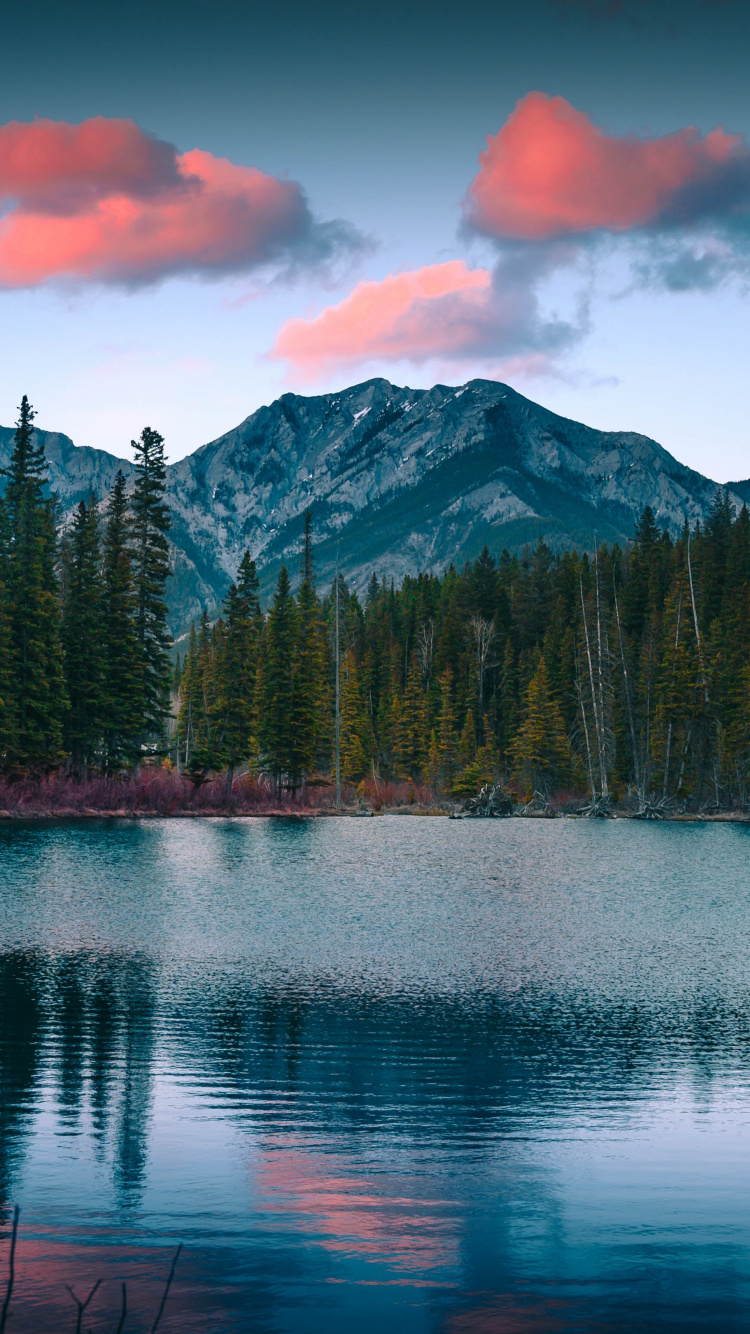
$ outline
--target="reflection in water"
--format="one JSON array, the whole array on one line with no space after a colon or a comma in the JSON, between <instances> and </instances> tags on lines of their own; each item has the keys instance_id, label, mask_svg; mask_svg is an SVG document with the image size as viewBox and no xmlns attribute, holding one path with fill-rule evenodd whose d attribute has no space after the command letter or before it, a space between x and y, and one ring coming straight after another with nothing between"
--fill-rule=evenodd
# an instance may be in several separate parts
<instances>
[{"instance_id":1,"label":"reflection in water","mask_svg":"<svg viewBox=\"0 0 750 1334\"><path fill-rule=\"evenodd\" d=\"M174 1329L308 1331L518 1331L743 1328L750 1283L748 1243L750 1013L747 839L744 829L513 824L474 829L436 821L386 819L372 822L90 824L0 830L0 930L0 1200L24 1207L16 1330L58 1330L69 1315L63 1285L105 1279L91 1318L104 1328L120 1298L115 1279L129 1280L134 1329L145 1327L175 1242L187 1244L170 1310Z\"/></svg>"}]
</instances>

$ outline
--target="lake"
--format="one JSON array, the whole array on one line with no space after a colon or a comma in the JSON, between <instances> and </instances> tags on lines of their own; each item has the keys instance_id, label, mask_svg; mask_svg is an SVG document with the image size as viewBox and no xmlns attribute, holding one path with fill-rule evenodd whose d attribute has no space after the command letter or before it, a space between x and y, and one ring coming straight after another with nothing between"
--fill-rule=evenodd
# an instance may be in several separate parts
<instances>
[{"instance_id":1,"label":"lake","mask_svg":"<svg viewBox=\"0 0 750 1334\"><path fill-rule=\"evenodd\" d=\"M750 828L741 825L519 820L467 822L387 816L375 819L94 821L0 825L0 1203L0 1274L6 1278L11 1204L21 1205L16 1288L7 1333L75 1330L76 1311L66 1283L81 1297L101 1278L82 1329L114 1332L127 1281L126 1334L151 1329L175 1248L184 1243L160 1330L326 1334L486 1334L569 1331L747 1330L750 1298Z\"/></svg>"}]
</instances>

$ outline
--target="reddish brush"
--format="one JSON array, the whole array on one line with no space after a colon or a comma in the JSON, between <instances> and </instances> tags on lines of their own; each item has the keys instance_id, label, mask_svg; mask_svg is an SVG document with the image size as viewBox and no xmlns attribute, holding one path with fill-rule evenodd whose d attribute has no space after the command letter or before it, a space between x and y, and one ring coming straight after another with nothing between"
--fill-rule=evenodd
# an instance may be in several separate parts
<instances>
[{"instance_id":1,"label":"reddish brush","mask_svg":"<svg viewBox=\"0 0 750 1334\"><path fill-rule=\"evenodd\" d=\"M330 809L336 804L333 788L316 786L277 795L270 784L262 778L247 776L238 777L229 789L223 777L209 781L197 787L181 774L155 767L143 767L139 777L106 777L100 775L84 778L58 773L43 777L24 777L14 781L0 778L0 813L17 818L106 815L136 816L141 815L242 814L289 813ZM345 804L350 805L356 796L351 785L344 785L341 795Z\"/></svg>"},{"instance_id":2,"label":"reddish brush","mask_svg":"<svg viewBox=\"0 0 750 1334\"><path fill-rule=\"evenodd\" d=\"M357 791L362 800L376 810L404 806L432 807L437 804L436 795L432 788L406 780L397 781L368 779L359 784Z\"/></svg>"}]
</instances>

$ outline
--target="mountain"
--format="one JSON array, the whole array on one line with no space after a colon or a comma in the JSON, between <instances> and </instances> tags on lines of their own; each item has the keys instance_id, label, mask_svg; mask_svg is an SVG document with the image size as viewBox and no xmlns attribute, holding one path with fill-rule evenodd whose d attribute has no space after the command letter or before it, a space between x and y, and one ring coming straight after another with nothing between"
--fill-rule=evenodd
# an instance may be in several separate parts
<instances>
[{"instance_id":1,"label":"mountain","mask_svg":"<svg viewBox=\"0 0 750 1334\"><path fill-rule=\"evenodd\" d=\"M646 504L651 505L660 524L674 532L705 517L717 484L682 464L652 439L630 432L602 432L554 414L501 383L476 379L459 388L438 385L429 390L412 390L377 378L334 394L307 397L288 393L254 413L236 428L168 468L169 498L173 513L173 574L169 592L173 633L180 633L205 605L217 606L247 546L258 563L267 594L282 562L298 565L305 509L312 507L319 583L329 583L337 561L351 584L362 590L372 572L397 580L418 570L438 571L476 556L485 544L494 552L518 550L541 537L556 551L573 545L590 549L597 540L626 542ZM63 434L40 432L48 453L51 483L67 513L92 488L103 497L120 467L132 479L132 465L96 449L78 448ZM0 464L9 456L13 430L0 427ZM729 488L738 506L750 492L750 481Z\"/></svg>"}]
</instances>

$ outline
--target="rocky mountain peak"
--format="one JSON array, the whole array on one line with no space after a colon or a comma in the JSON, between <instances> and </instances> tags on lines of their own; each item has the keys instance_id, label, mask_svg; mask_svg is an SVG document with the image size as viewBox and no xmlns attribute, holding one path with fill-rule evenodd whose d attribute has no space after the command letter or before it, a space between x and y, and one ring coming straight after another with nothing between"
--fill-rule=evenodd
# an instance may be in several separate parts
<instances>
[{"instance_id":1,"label":"rocky mountain peak","mask_svg":"<svg viewBox=\"0 0 750 1334\"><path fill-rule=\"evenodd\" d=\"M421 570L435 571L476 556L485 544L493 551L516 550L542 536L555 550L574 545L591 549L596 540L626 541L645 505L650 504L661 525L674 531L705 516L717 485L679 462L655 441L631 432L602 432L554 414L502 383L477 378L460 387L440 385L420 391L375 378L334 393L312 396L287 393L168 469L174 566L170 599L174 632L182 631L207 603L211 609L220 601L246 547L257 561L268 589L281 563L298 564L305 510L312 508L319 582L329 581L336 561L355 587L364 588L372 572L397 580ZM68 510L92 490L103 497L120 467L131 476L132 466L100 450L76 448L67 436L43 432L52 484ZM0 427L0 461L10 453L13 429ZM749 484L738 483L734 498L739 505Z\"/></svg>"}]
</instances>

